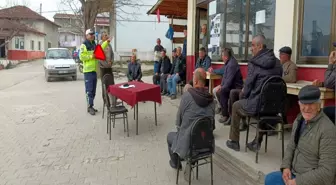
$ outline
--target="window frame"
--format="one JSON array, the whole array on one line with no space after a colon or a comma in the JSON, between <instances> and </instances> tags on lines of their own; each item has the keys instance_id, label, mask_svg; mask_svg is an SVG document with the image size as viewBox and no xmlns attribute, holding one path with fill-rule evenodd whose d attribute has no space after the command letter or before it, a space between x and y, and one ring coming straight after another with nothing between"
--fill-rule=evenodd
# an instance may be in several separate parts
<instances>
[{"instance_id":1,"label":"window frame","mask_svg":"<svg viewBox=\"0 0 336 185\"><path fill-rule=\"evenodd\" d=\"M249 55L250 43L250 30L249 32L245 31L244 36L245 37L244 40L243 50L244 52L243 57L239 58L237 58L237 61L240 63L244 63L246 64L250 58ZM247 28L249 28L251 23L250 24L251 0L246 0L245 4L246 3L244 11L245 11L245 22L244 26ZM224 34L221 38L220 48L226 46L226 34L227 36L226 24L223 24L221 30L225 30L225 37ZM225 9L224 12L224 18L226 21L228 5L228 0L221 0L223 1L223 5ZM207 11L209 11L209 6L210 2L216 1L218 0L203 0L205 1L199 0L200 2L200 4L205 3L207 3ZM209 18L207 18L207 23L208 37L210 34L210 29L209 22ZM212 60L212 63L223 62L221 59L219 60ZM199 25L199 21L200 22L199 18L197 17L196 21L196 25L200 26ZM208 43L210 42L210 38L208 38ZM197 45L195 49L198 48L198 45Z\"/></svg>"},{"instance_id":2,"label":"window frame","mask_svg":"<svg viewBox=\"0 0 336 185\"><path fill-rule=\"evenodd\" d=\"M296 58L297 64L308 65L319 65L328 64L328 56L303 56L301 55L302 47L303 24L304 12L304 1L306 0L299 0L299 8L297 36L297 45ZM332 0L331 13L330 34L331 38L329 42L329 54L333 49L333 41L336 41L336 0Z\"/></svg>"}]
</instances>

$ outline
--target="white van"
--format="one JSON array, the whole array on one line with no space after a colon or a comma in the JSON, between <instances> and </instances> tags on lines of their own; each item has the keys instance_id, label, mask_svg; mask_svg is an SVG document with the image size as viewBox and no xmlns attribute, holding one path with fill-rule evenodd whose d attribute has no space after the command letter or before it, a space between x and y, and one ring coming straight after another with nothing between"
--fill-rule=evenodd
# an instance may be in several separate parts
<instances>
[{"instance_id":1,"label":"white van","mask_svg":"<svg viewBox=\"0 0 336 185\"><path fill-rule=\"evenodd\" d=\"M77 65L74 60L70 51L66 48L49 48L46 53L45 59L44 60L45 78L47 82L50 82L51 78L63 78L70 77L74 80L77 80Z\"/></svg>"}]
</instances>

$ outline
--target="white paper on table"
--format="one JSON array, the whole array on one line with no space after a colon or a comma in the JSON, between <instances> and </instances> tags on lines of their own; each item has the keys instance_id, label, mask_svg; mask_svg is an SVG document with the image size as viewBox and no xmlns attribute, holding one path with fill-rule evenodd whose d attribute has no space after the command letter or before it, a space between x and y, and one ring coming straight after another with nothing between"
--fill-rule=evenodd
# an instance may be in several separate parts
<instances>
[{"instance_id":1,"label":"white paper on table","mask_svg":"<svg viewBox=\"0 0 336 185\"><path fill-rule=\"evenodd\" d=\"M266 22L266 11L264 10L259 10L261 11L257 11L256 14L256 23L254 24L262 24Z\"/></svg>"},{"instance_id":2,"label":"white paper on table","mask_svg":"<svg viewBox=\"0 0 336 185\"><path fill-rule=\"evenodd\" d=\"M118 87L121 87L119 88L125 89L130 88L134 88L136 86L134 85L124 86L122 85Z\"/></svg>"}]
</instances>

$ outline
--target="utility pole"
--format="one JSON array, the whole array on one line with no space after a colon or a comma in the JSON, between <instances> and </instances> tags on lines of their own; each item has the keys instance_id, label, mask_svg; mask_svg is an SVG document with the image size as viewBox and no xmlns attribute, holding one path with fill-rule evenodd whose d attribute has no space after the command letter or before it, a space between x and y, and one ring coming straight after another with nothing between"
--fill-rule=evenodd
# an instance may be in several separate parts
<instances>
[{"instance_id":1,"label":"utility pole","mask_svg":"<svg viewBox=\"0 0 336 185\"><path fill-rule=\"evenodd\" d=\"M40 15L42 15L42 3L40 3Z\"/></svg>"},{"instance_id":2,"label":"utility pole","mask_svg":"<svg viewBox=\"0 0 336 185\"><path fill-rule=\"evenodd\" d=\"M116 24L116 0L112 0L112 4L109 15L110 31L110 36L114 37L113 38L113 49L115 53L117 50L117 35L116 31L117 33Z\"/></svg>"}]
</instances>

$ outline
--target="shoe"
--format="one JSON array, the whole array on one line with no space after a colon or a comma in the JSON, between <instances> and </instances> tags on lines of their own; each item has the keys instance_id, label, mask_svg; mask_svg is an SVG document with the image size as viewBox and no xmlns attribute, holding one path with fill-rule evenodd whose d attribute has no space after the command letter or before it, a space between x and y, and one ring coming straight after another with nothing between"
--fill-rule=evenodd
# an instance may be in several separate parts
<instances>
[{"instance_id":1,"label":"shoe","mask_svg":"<svg viewBox=\"0 0 336 185\"><path fill-rule=\"evenodd\" d=\"M177 169L177 165L171 160L169 160L169 162L170 166L174 169ZM180 171L182 169L182 165L180 162L179 167Z\"/></svg>"},{"instance_id":2,"label":"shoe","mask_svg":"<svg viewBox=\"0 0 336 185\"><path fill-rule=\"evenodd\" d=\"M223 124L226 125L230 125L230 117L226 116L221 116L219 120L218 121Z\"/></svg>"},{"instance_id":3,"label":"shoe","mask_svg":"<svg viewBox=\"0 0 336 185\"><path fill-rule=\"evenodd\" d=\"M255 139L253 141L247 144L247 148L251 151L255 152L260 150L261 146L261 143L259 143L259 146Z\"/></svg>"},{"instance_id":4,"label":"shoe","mask_svg":"<svg viewBox=\"0 0 336 185\"><path fill-rule=\"evenodd\" d=\"M236 151L240 151L240 146L238 141L236 141L228 140L226 143L226 145L227 147Z\"/></svg>"},{"instance_id":5,"label":"shoe","mask_svg":"<svg viewBox=\"0 0 336 185\"><path fill-rule=\"evenodd\" d=\"M215 110L215 114L220 114L221 112L221 108L217 107Z\"/></svg>"},{"instance_id":6,"label":"shoe","mask_svg":"<svg viewBox=\"0 0 336 185\"><path fill-rule=\"evenodd\" d=\"M96 112L93 107L88 107L87 112L92 115L95 115Z\"/></svg>"},{"instance_id":7,"label":"shoe","mask_svg":"<svg viewBox=\"0 0 336 185\"><path fill-rule=\"evenodd\" d=\"M161 95L166 95L168 93L163 91L162 90Z\"/></svg>"},{"instance_id":8,"label":"shoe","mask_svg":"<svg viewBox=\"0 0 336 185\"><path fill-rule=\"evenodd\" d=\"M170 97L171 96L168 92L167 94L164 95Z\"/></svg>"},{"instance_id":9,"label":"shoe","mask_svg":"<svg viewBox=\"0 0 336 185\"><path fill-rule=\"evenodd\" d=\"M98 110L93 107L91 108L96 112L98 112Z\"/></svg>"},{"instance_id":10,"label":"shoe","mask_svg":"<svg viewBox=\"0 0 336 185\"><path fill-rule=\"evenodd\" d=\"M171 100L172 100L176 99L176 95L171 95L170 98L171 96Z\"/></svg>"}]
</instances>

